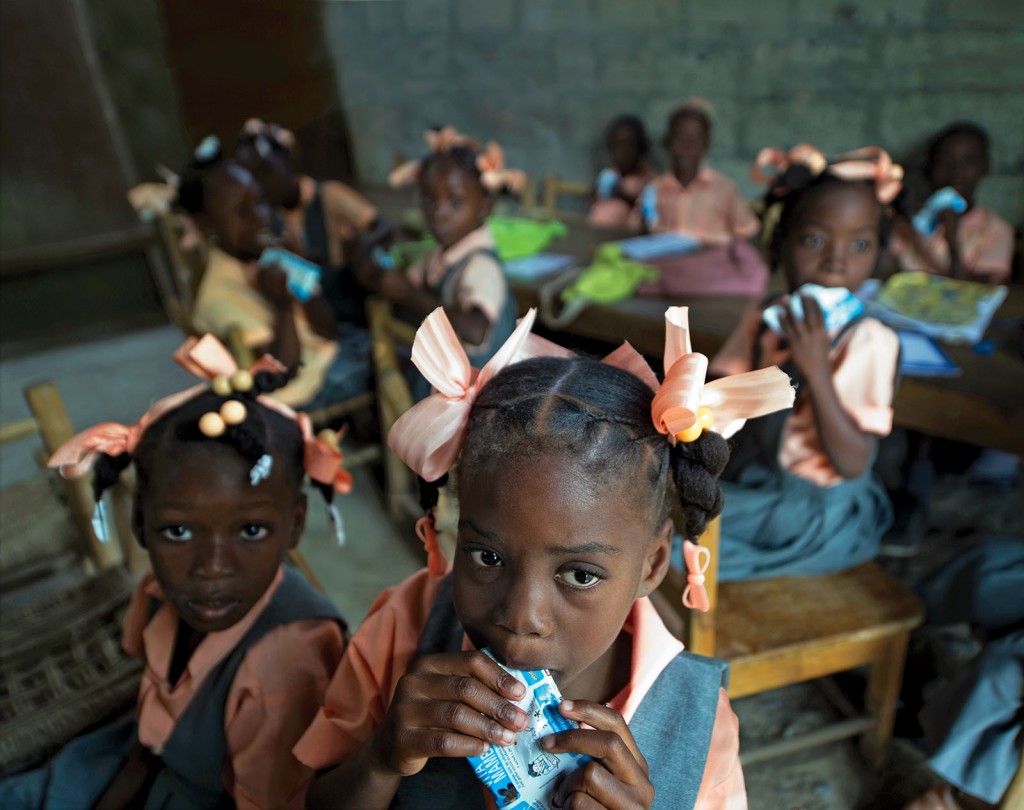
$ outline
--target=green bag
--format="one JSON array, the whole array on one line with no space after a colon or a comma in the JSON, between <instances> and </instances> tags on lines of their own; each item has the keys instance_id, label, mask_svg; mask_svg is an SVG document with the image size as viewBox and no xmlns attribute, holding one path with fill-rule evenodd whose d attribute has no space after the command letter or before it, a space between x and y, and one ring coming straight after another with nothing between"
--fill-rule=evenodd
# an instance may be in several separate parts
<instances>
[{"instance_id":1,"label":"green bag","mask_svg":"<svg viewBox=\"0 0 1024 810\"><path fill-rule=\"evenodd\" d=\"M561 328L569 324L591 303L608 305L632 298L641 283L656 281L660 276L660 269L634 261L625 257L619 244L610 243L600 246L591 265L582 271L572 270L560 276L542 287L539 292L542 321L551 328ZM559 315L554 314L554 298L556 294L566 306Z\"/></svg>"},{"instance_id":2,"label":"green bag","mask_svg":"<svg viewBox=\"0 0 1024 810\"><path fill-rule=\"evenodd\" d=\"M566 226L558 221L540 221L519 217L510 217L492 216L487 219L487 224L494 238L498 254L503 262L538 254L554 239L564 236L567 232Z\"/></svg>"}]
</instances>

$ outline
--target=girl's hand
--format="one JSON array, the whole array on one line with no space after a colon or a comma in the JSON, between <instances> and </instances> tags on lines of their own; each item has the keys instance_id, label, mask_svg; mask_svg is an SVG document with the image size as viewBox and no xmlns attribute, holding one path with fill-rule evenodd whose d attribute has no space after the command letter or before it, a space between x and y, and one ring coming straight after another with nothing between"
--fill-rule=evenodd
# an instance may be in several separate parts
<instances>
[{"instance_id":1,"label":"girl's hand","mask_svg":"<svg viewBox=\"0 0 1024 810\"><path fill-rule=\"evenodd\" d=\"M540 742L543 748L552 753L577 753L591 756L593 760L567 775L556 786L552 796L554 806L579 810L633 810L637 808L651 808L656 791L649 779L648 766L621 714L607 706L589 701L562 701L560 709L562 715L592 728L566 731L546 737Z\"/></svg>"},{"instance_id":2,"label":"girl's hand","mask_svg":"<svg viewBox=\"0 0 1024 810\"><path fill-rule=\"evenodd\" d=\"M286 272L276 263L260 269L257 278L257 289L267 301L279 308L290 307L295 300L287 286L288 278Z\"/></svg>"},{"instance_id":3,"label":"girl's hand","mask_svg":"<svg viewBox=\"0 0 1024 810\"><path fill-rule=\"evenodd\" d=\"M419 772L430 758L480 756L491 744L508 745L514 743L515 733L527 727L528 715L510 702L524 697L525 687L482 652L422 656L400 681L384 722L374 736L375 759L383 771L393 776L407 776Z\"/></svg>"},{"instance_id":4,"label":"girl's hand","mask_svg":"<svg viewBox=\"0 0 1024 810\"><path fill-rule=\"evenodd\" d=\"M808 296L801 296L804 317L800 319L794 317L788 306L784 308L780 321L791 352L792 361L805 380L813 382L822 377L829 377L831 373L831 365L829 359L831 342L825 327L824 316L816 300Z\"/></svg>"}]
</instances>

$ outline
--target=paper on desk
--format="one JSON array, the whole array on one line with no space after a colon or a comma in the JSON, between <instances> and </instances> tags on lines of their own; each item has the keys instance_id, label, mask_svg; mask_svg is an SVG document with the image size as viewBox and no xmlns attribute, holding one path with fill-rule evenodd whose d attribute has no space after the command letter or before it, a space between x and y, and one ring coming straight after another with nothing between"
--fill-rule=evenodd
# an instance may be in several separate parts
<instances>
[{"instance_id":1,"label":"paper on desk","mask_svg":"<svg viewBox=\"0 0 1024 810\"><path fill-rule=\"evenodd\" d=\"M701 242L694 238L674 233L658 233L625 239L618 242L624 255L635 261L644 261L667 256L683 254L698 250L701 246Z\"/></svg>"},{"instance_id":2,"label":"paper on desk","mask_svg":"<svg viewBox=\"0 0 1024 810\"><path fill-rule=\"evenodd\" d=\"M933 338L916 332L900 330L897 332L900 342L900 373L906 376L958 376L962 371L948 356Z\"/></svg>"},{"instance_id":3,"label":"paper on desk","mask_svg":"<svg viewBox=\"0 0 1024 810\"><path fill-rule=\"evenodd\" d=\"M504 263L504 267L508 277L513 280L528 281L544 278L571 266L575 261L572 256L560 254L540 253L533 255L511 260Z\"/></svg>"}]
</instances>

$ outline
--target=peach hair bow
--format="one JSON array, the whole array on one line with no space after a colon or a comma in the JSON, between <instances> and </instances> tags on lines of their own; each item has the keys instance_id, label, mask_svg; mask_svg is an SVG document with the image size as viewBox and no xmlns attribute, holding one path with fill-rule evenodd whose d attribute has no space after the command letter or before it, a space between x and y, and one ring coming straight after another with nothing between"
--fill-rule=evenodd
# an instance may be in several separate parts
<instances>
[{"instance_id":1,"label":"peach hair bow","mask_svg":"<svg viewBox=\"0 0 1024 810\"><path fill-rule=\"evenodd\" d=\"M208 385L200 384L161 399L152 405L133 426L110 422L102 423L79 433L63 444L50 458L48 466L56 468L63 477L73 479L88 474L100 453L115 456L134 452L145 430L162 416L187 402L207 390ZM351 476L342 466L341 451L312 434L312 426L307 414L297 412L269 396L261 395L256 398L262 405L296 422L303 436L306 471L313 480L330 485L340 494L351 490ZM215 336L207 334L201 338L190 338L174 352L173 359L189 372L209 383L219 377L230 377L239 371L236 360ZM263 355L248 370L250 376L262 371L285 372L286 368L270 355Z\"/></svg>"},{"instance_id":2,"label":"peach hair bow","mask_svg":"<svg viewBox=\"0 0 1024 810\"><path fill-rule=\"evenodd\" d=\"M534 322L537 310L531 309L499 350L479 371L471 367L468 358L443 309L439 307L427 317L417 331L412 350L412 362L435 389L432 394L412 407L397 420L388 435L388 445L412 470L427 481L435 481L447 472L454 463L461 449L472 405L480 389L501 370L516 360Z\"/></svg>"},{"instance_id":3,"label":"peach hair bow","mask_svg":"<svg viewBox=\"0 0 1024 810\"><path fill-rule=\"evenodd\" d=\"M522 188L525 182L525 174L518 170L506 168L505 163L504 151L496 141L490 141L485 145L475 138L460 132L451 125L439 128L429 129L424 134L424 138L431 153L447 152L460 147L468 149L476 153L476 165L481 175L481 182L488 191L495 192L508 188L517 191ZM414 159L401 164L391 171L388 177L389 185L395 188L411 185L418 181L423 159Z\"/></svg>"},{"instance_id":4,"label":"peach hair bow","mask_svg":"<svg viewBox=\"0 0 1024 810\"><path fill-rule=\"evenodd\" d=\"M705 429L713 429L727 439L741 428L746 420L793 406L795 393L788 376L776 366L731 376L705 383L708 360L706 356L692 351L688 326L688 309L684 307L671 307L665 312L666 332L664 357L665 377L652 402L652 419L657 430L669 436L671 441L695 441Z\"/></svg>"},{"instance_id":5,"label":"peach hair bow","mask_svg":"<svg viewBox=\"0 0 1024 810\"><path fill-rule=\"evenodd\" d=\"M297 143L293 131L274 123L266 122L259 118L252 117L245 121L241 131L242 135L248 136L268 138L275 140L285 150L292 151Z\"/></svg>"},{"instance_id":6,"label":"peach hair bow","mask_svg":"<svg viewBox=\"0 0 1024 810\"><path fill-rule=\"evenodd\" d=\"M874 182L877 199L882 203L890 203L901 190L904 173L902 166L894 162L887 151L878 146L870 146L839 155L828 169L830 173L845 180L870 180Z\"/></svg>"},{"instance_id":7,"label":"peach hair bow","mask_svg":"<svg viewBox=\"0 0 1024 810\"><path fill-rule=\"evenodd\" d=\"M705 574L710 563L711 556L708 548L696 544L688 540L684 540L683 545L684 560L687 570L687 583L682 596L682 602L688 608L707 612L710 608L710 600L705 585Z\"/></svg>"},{"instance_id":8,"label":"peach hair bow","mask_svg":"<svg viewBox=\"0 0 1024 810\"><path fill-rule=\"evenodd\" d=\"M765 147L758 153L751 171L750 177L754 182L766 184L771 183L781 176L793 164L804 164L812 174L817 175L824 171L828 165L827 159L822 152L810 144L802 143L785 152L773 147ZM765 170L770 168L775 170L770 173Z\"/></svg>"}]
</instances>

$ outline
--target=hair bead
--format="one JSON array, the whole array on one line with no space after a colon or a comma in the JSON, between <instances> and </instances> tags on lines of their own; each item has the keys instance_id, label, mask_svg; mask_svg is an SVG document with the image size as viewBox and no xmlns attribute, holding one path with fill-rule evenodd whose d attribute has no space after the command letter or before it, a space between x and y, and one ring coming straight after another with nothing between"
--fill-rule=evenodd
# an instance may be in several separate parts
<instances>
[{"instance_id":1,"label":"hair bead","mask_svg":"<svg viewBox=\"0 0 1024 810\"><path fill-rule=\"evenodd\" d=\"M200 417L198 425L201 433L210 438L215 438L223 435L226 429L226 425L220 414L213 412L207 412Z\"/></svg>"},{"instance_id":2,"label":"hair bead","mask_svg":"<svg viewBox=\"0 0 1024 810\"><path fill-rule=\"evenodd\" d=\"M221 406L219 414L223 422L227 425L236 425L245 421L247 414L246 406L241 402L237 400L229 400Z\"/></svg>"}]
</instances>

